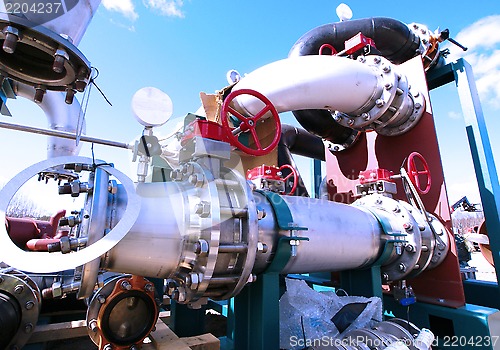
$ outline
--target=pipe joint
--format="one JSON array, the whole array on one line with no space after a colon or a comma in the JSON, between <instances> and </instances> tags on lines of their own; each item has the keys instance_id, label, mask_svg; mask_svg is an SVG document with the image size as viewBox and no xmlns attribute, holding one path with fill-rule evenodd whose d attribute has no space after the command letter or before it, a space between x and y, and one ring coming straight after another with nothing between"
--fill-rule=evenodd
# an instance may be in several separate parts
<instances>
[{"instance_id":1,"label":"pipe joint","mask_svg":"<svg viewBox=\"0 0 500 350\"><path fill-rule=\"evenodd\" d=\"M387 136L395 136L400 135L408 131L419 122L425 108L425 100L422 94L417 91L412 91L411 85L408 82L407 77L397 72L397 68L386 59L378 56L368 56L358 61L362 64L366 64L376 72L378 83L370 99L362 106L354 112L347 114L336 111L333 116L336 121L343 126L351 128L358 131L365 131L374 130L378 133Z\"/></svg>"}]
</instances>

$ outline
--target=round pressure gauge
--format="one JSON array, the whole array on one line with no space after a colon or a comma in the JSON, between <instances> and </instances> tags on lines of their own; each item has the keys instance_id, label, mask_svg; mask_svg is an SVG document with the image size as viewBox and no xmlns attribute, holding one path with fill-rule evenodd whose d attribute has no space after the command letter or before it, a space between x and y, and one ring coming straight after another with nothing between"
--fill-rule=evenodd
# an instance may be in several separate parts
<instances>
[{"instance_id":1,"label":"round pressure gauge","mask_svg":"<svg viewBox=\"0 0 500 350\"><path fill-rule=\"evenodd\" d=\"M144 126L149 127L161 126L167 122L172 115L173 111L173 106L172 101L168 95L159 89L152 87L146 87L137 91L134 95L132 99L131 105L133 113L138 122Z\"/></svg>"}]
</instances>

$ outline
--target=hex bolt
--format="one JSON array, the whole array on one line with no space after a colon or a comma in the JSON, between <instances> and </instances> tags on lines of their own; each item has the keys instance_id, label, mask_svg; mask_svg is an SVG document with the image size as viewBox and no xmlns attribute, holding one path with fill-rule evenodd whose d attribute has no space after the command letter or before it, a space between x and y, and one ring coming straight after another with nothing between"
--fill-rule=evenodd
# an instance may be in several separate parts
<instances>
[{"instance_id":1,"label":"hex bolt","mask_svg":"<svg viewBox=\"0 0 500 350\"><path fill-rule=\"evenodd\" d=\"M132 286L128 281L124 280L126 281L122 281L120 285L121 289L126 290L128 291L132 289Z\"/></svg>"},{"instance_id":2,"label":"hex bolt","mask_svg":"<svg viewBox=\"0 0 500 350\"><path fill-rule=\"evenodd\" d=\"M106 344L103 348L103 350L112 350L113 348L114 347L110 344Z\"/></svg>"},{"instance_id":3,"label":"hex bolt","mask_svg":"<svg viewBox=\"0 0 500 350\"><path fill-rule=\"evenodd\" d=\"M385 105L385 101L382 99L377 99L375 102L376 106L380 108L384 106Z\"/></svg>"},{"instance_id":4,"label":"hex bolt","mask_svg":"<svg viewBox=\"0 0 500 350\"><path fill-rule=\"evenodd\" d=\"M391 83L386 83L385 85L385 89L388 90L390 90L393 86L393 84Z\"/></svg>"},{"instance_id":5,"label":"hex bolt","mask_svg":"<svg viewBox=\"0 0 500 350\"><path fill-rule=\"evenodd\" d=\"M383 281L387 281L389 280L389 276L388 274L384 272L382 275L382 279Z\"/></svg>"},{"instance_id":6,"label":"hex bolt","mask_svg":"<svg viewBox=\"0 0 500 350\"><path fill-rule=\"evenodd\" d=\"M26 310L30 310L33 309L34 305L35 307L35 303L33 301L29 301L25 303L25 306Z\"/></svg>"},{"instance_id":7,"label":"hex bolt","mask_svg":"<svg viewBox=\"0 0 500 350\"><path fill-rule=\"evenodd\" d=\"M65 103L69 105L70 105L73 103L75 94L76 94L76 90L70 87L66 89Z\"/></svg>"},{"instance_id":8,"label":"hex bolt","mask_svg":"<svg viewBox=\"0 0 500 350\"><path fill-rule=\"evenodd\" d=\"M381 62L381 58L377 56L375 56L373 60L375 62L373 63L379 64Z\"/></svg>"},{"instance_id":9,"label":"hex bolt","mask_svg":"<svg viewBox=\"0 0 500 350\"><path fill-rule=\"evenodd\" d=\"M413 229L413 227L411 223L407 222L403 224L403 228L407 231L412 231Z\"/></svg>"},{"instance_id":10,"label":"hex bolt","mask_svg":"<svg viewBox=\"0 0 500 350\"><path fill-rule=\"evenodd\" d=\"M24 287L22 285L18 285L14 288L14 292L17 294L21 294L24 290Z\"/></svg>"},{"instance_id":11,"label":"hex bolt","mask_svg":"<svg viewBox=\"0 0 500 350\"><path fill-rule=\"evenodd\" d=\"M69 58L69 56L67 52L63 49L59 49L55 52L54 56L53 71L59 74L63 73L64 69L64 65Z\"/></svg>"},{"instance_id":12,"label":"hex bolt","mask_svg":"<svg viewBox=\"0 0 500 350\"><path fill-rule=\"evenodd\" d=\"M384 66L382 69L384 73L389 73L391 71L391 67L389 66Z\"/></svg>"},{"instance_id":13,"label":"hex bolt","mask_svg":"<svg viewBox=\"0 0 500 350\"><path fill-rule=\"evenodd\" d=\"M75 87L78 92L83 92L87 86L88 82L87 81L88 72L87 68L83 67L82 66L79 70L77 77L77 79L75 83Z\"/></svg>"},{"instance_id":14,"label":"hex bolt","mask_svg":"<svg viewBox=\"0 0 500 350\"><path fill-rule=\"evenodd\" d=\"M353 126L355 122L353 119L349 119L347 123L349 126Z\"/></svg>"},{"instance_id":15,"label":"hex bolt","mask_svg":"<svg viewBox=\"0 0 500 350\"><path fill-rule=\"evenodd\" d=\"M202 239L199 240L199 241L194 244L194 253L199 255L208 253L209 249L209 245L208 242Z\"/></svg>"},{"instance_id":16,"label":"hex bolt","mask_svg":"<svg viewBox=\"0 0 500 350\"><path fill-rule=\"evenodd\" d=\"M30 333L32 332L34 328L33 324L29 323L28 323L24 325L24 332L26 333Z\"/></svg>"},{"instance_id":17,"label":"hex bolt","mask_svg":"<svg viewBox=\"0 0 500 350\"><path fill-rule=\"evenodd\" d=\"M136 345L132 345L129 349L130 350L139 350L139 349Z\"/></svg>"},{"instance_id":18,"label":"hex bolt","mask_svg":"<svg viewBox=\"0 0 500 350\"><path fill-rule=\"evenodd\" d=\"M200 203L196 204L195 209L195 213L199 215L200 217L205 218L209 216L210 216L210 203L205 201L201 201Z\"/></svg>"},{"instance_id":19,"label":"hex bolt","mask_svg":"<svg viewBox=\"0 0 500 350\"><path fill-rule=\"evenodd\" d=\"M97 297L97 299L100 304L104 304L106 301L106 297L100 294Z\"/></svg>"},{"instance_id":20,"label":"hex bolt","mask_svg":"<svg viewBox=\"0 0 500 350\"><path fill-rule=\"evenodd\" d=\"M400 263L398 267L399 267L399 269L401 272L405 272L407 268L406 269L406 265L404 263Z\"/></svg>"},{"instance_id":21,"label":"hex bolt","mask_svg":"<svg viewBox=\"0 0 500 350\"><path fill-rule=\"evenodd\" d=\"M257 211L257 216L258 220L261 220L266 217L267 214L265 210L263 209L258 208Z\"/></svg>"},{"instance_id":22,"label":"hex bolt","mask_svg":"<svg viewBox=\"0 0 500 350\"><path fill-rule=\"evenodd\" d=\"M409 252L413 252L415 251L415 247L412 245L407 245L405 248L406 251Z\"/></svg>"},{"instance_id":23,"label":"hex bolt","mask_svg":"<svg viewBox=\"0 0 500 350\"><path fill-rule=\"evenodd\" d=\"M88 327L92 332L96 333L98 330L98 324L96 319L93 319L89 322Z\"/></svg>"},{"instance_id":24,"label":"hex bolt","mask_svg":"<svg viewBox=\"0 0 500 350\"><path fill-rule=\"evenodd\" d=\"M146 292L154 292L155 289L153 285L149 283L147 284L146 284L144 288Z\"/></svg>"},{"instance_id":25,"label":"hex bolt","mask_svg":"<svg viewBox=\"0 0 500 350\"><path fill-rule=\"evenodd\" d=\"M417 109L417 110L421 108L423 106L419 103L415 103L415 109Z\"/></svg>"},{"instance_id":26,"label":"hex bolt","mask_svg":"<svg viewBox=\"0 0 500 350\"><path fill-rule=\"evenodd\" d=\"M38 104L42 103L46 90L40 86L36 86L35 89L34 102Z\"/></svg>"},{"instance_id":27,"label":"hex bolt","mask_svg":"<svg viewBox=\"0 0 500 350\"><path fill-rule=\"evenodd\" d=\"M363 113L362 112L361 117L366 121L370 120L371 117L369 113Z\"/></svg>"},{"instance_id":28,"label":"hex bolt","mask_svg":"<svg viewBox=\"0 0 500 350\"><path fill-rule=\"evenodd\" d=\"M4 42L2 47L5 53L12 54L14 53L17 46L17 43L19 39L19 32L17 28L10 26L8 26L3 29L5 36Z\"/></svg>"}]
</instances>

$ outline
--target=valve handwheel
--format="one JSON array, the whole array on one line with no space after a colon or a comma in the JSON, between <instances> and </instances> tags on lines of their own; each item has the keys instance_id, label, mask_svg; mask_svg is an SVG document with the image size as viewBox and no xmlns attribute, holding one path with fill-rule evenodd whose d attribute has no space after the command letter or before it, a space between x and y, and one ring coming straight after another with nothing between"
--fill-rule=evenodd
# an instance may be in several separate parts
<instances>
[{"instance_id":1,"label":"valve handwheel","mask_svg":"<svg viewBox=\"0 0 500 350\"><path fill-rule=\"evenodd\" d=\"M420 153L416 152L412 152L409 156L407 162L407 166L410 179L415 186L417 191L421 194L427 194L431 187L431 175L428 164L425 159ZM422 184L420 181L420 175L426 175L426 179L425 188L422 188ZM417 158L423 167L423 170L418 170L417 165Z\"/></svg>"},{"instance_id":2,"label":"valve handwheel","mask_svg":"<svg viewBox=\"0 0 500 350\"><path fill-rule=\"evenodd\" d=\"M284 164L278 169L281 171L286 168L292 171L291 172L291 173L284 177L283 180L285 182L293 176L293 185L291 189L286 195L293 195L298 185L298 180L299 180L297 171L295 168L288 164Z\"/></svg>"},{"instance_id":3,"label":"valve handwheel","mask_svg":"<svg viewBox=\"0 0 500 350\"><path fill-rule=\"evenodd\" d=\"M281 125L278 113L271 101L259 92L249 89L241 89L230 93L224 101L221 113L222 125L228 139L231 145L243 151L248 154L256 156L262 156L267 154L273 150L277 145L280 139L281 133ZM241 95L252 95L266 105L254 116L247 117L234 109L230 104L234 98ZM256 131L257 124L262 117L269 112L271 112L274 121L275 131L274 137L271 143L267 146L263 146ZM242 132L249 132L256 148L254 148L243 144L238 137ZM234 128L229 125L229 117L234 116L240 123L238 127Z\"/></svg>"}]
</instances>

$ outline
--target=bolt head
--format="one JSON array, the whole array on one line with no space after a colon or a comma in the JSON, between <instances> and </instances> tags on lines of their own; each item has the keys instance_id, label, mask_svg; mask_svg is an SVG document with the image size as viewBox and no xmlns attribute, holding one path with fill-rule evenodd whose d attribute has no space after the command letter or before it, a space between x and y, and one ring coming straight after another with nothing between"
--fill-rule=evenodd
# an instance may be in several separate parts
<instances>
[{"instance_id":1,"label":"bolt head","mask_svg":"<svg viewBox=\"0 0 500 350\"><path fill-rule=\"evenodd\" d=\"M97 297L97 301L101 304L104 304L106 301L106 297L102 295L98 295Z\"/></svg>"},{"instance_id":2,"label":"bolt head","mask_svg":"<svg viewBox=\"0 0 500 350\"><path fill-rule=\"evenodd\" d=\"M30 333L32 332L34 328L33 324L29 323L28 323L24 325L24 329L25 333Z\"/></svg>"},{"instance_id":3,"label":"bolt head","mask_svg":"<svg viewBox=\"0 0 500 350\"><path fill-rule=\"evenodd\" d=\"M120 285L120 287L124 290L130 290L132 289L132 285L127 281L122 281Z\"/></svg>"},{"instance_id":4,"label":"bolt head","mask_svg":"<svg viewBox=\"0 0 500 350\"><path fill-rule=\"evenodd\" d=\"M89 322L88 327L92 332L96 333L98 331L98 327L97 320L93 319Z\"/></svg>"},{"instance_id":5,"label":"bolt head","mask_svg":"<svg viewBox=\"0 0 500 350\"><path fill-rule=\"evenodd\" d=\"M376 106L379 107L379 108L384 106L385 105L385 101L382 99L377 99L375 102Z\"/></svg>"},{"instance_id":6,"label":"bolt head","mask_svg":"<svg viewBox=\"0 0 500 350\"><path fill-rule=\"evenodd\" d=\"M153 284L147 283L149 284L146 284L144 288L146 292L154 292L155 289Z\"/></svg>"},{"instance_id":7,"label":"bolt head","mask_svg":"<svg viewBox=\"0 0 500 350\"><path fill-rule=\"evenodd\" d=\"M14 288L14 292L17 294L21 294L24 290L24 287L22 285L18 285Z\"/></svg>"},{"instance_id":8,"label":"bolt head","mask_svg":"<svg viewBox=\"0 0 500 350\"><path fill-rule=\"evenodd\" d=\"M33 309L34 305L35 307L35 303L33 301L30 301L26 302L25 306L26 310L30 310Z\"/></svg>"},{"instance_id":9,"label":"bolt head","mask_svg":"<svg viewBox=\"0 0 500 350\"><path fill-rule=\"evenodd\" d=\"M405 272L407 268L406 269L406 265L404 263L400 263L398 267L399 267L399 269L401 272Z\"/></svg>"}]
</instances>

